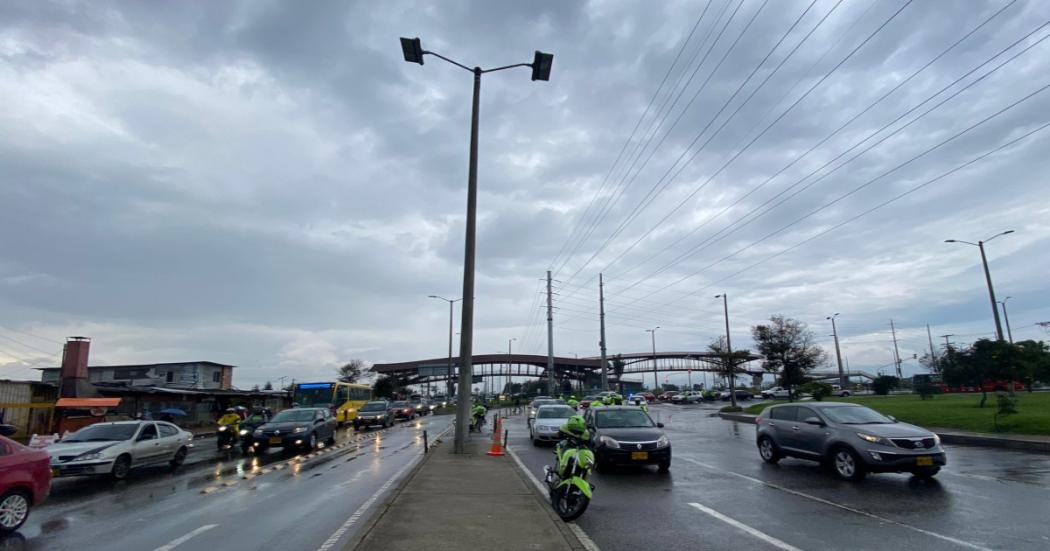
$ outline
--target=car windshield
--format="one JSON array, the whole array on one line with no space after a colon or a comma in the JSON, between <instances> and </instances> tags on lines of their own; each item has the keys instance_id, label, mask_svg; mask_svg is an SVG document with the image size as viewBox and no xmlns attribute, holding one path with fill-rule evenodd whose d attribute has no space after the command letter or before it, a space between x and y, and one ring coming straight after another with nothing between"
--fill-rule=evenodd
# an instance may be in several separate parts
<instances>
[{"instance_id":1,"label":"car windshield","mask_svg":"<svg viewBox=\"0 0 1050 551\"><path fill-rule=\"evenodd\" d=\"M549 405L553 405L557 403L555 400L537 400L533 402L532 407L535 408L539 408L540 406Z\"/></svg>"},{"instance_id":2,"label":"car windshield","mask_svg":"<svg viewBox=\"0 0 1050 551\"><path fill-rule=\"evenodd\" d=\"M363 412L382 411L388 407L386 402L371 402L366 404L359 410Z\"/></svg>"},{"instance_id":3,"label":"car windshield","mask_svg":"<svg viewBox=\"0 0 1050 551\"><path fill-rule=\"evenodd\" d=\"M887 417L870 408L862 406L851 406L847 407L822 408L821 412L833 422L844 424L889 424L895 422Z\"/></svg>"},{"instance_id":4,"label":"car windshield","mask_svg":"<svg viewBox=\"0 0 1050 551\"><path fill-rule=\"evenodd\" d=\"M616 409L614 410L598 410L595 414L595 426L598 428L623 428L646 427L652 427L655 425L646 413L638 409Z\"/></svg>"},{"instance_id":5,"label":"car windshield","mask_svg":"<svg viewBox=\"0 0 1050 551\"><path fill-rule=\"evenodd\" d=\"M391 407L398 408L402 408L407 407L409 406L408 402L404 401L396 401L391 404Z\"/></svg>"},{"instance_id":6,"label":"car windshield","mask_svg":"<svg viewBox=\"0 0 1050 551\"><path fill-rule=\"evenodd\" d=\"M567 406L548 406L539 409L537 413L537 418L544 419L562 419L570 417L575 414L575 410Z\"/></svg>"},{"instance_id":7,"label":"car windshield","mask_svg":"<svg viewBox=\"0 0 1050 551\"><path fill-rule=\"evenodd\" d=\"M97 424L86 427L67 437L61 441L66 443L79 442L123 441L132 438L139 426L138 424Z\"/></svg>"},{"instance_id":8,"label":"car windshield","mask_svg":"<svg viewBox=\"0 0 1050 551\"><path fill-rule=\"evenodd\" d=\"M271 422L276 423L312 421L315 412L313 410L305 409L289 409L275 415Z\"/></svg>"}]
</instances>

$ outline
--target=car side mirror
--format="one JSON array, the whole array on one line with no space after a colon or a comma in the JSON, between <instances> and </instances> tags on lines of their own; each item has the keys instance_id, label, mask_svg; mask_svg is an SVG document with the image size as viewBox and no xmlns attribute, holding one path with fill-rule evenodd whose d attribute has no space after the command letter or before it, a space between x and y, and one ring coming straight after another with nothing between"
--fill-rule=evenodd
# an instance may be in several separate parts
<instances>
[{"instance_id":1,"label":"car side mirror","mask_svg":"<svg viewBox=\"0 0 1050 551\"><path fill-rule=\"evenodd\" d=\"M803 421L807 424L824 427L826 425L823 421L816 417L809 417Z\"/></svg>"},{"instance_id":2,"label":"car side mirror","mask_svg":"<svg viewBox=\"0 0 1050 551\"><path fill-rule=\"evenodd\" d=\"M655 425L659 428L664 428L665 425L661 422L659 422Z\"/></svg>"},{"instance_id":3,"label":"car side mirror","mask_svg":"<svg viewBox=\"0 0 1050 551\"><path fill-rule=\"evenodd\" d=\"M897 422L898 422L896 418L895 417L891 415L887 415L887 419L888 418L892 421L896 423Z\"/></svg>"}]
</instances>

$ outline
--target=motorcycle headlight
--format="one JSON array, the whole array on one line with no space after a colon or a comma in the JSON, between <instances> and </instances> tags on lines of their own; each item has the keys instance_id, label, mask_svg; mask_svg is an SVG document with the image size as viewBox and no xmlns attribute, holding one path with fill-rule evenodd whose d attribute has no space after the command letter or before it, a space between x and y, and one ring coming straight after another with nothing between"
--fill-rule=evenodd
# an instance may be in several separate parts
<instances>
[{"instance_id":1,"label":"motorcycle headlight","mask_svg":"<svg viewBox=\"0 0 1050 551\"><path fill-rule=\"evenodd\" d=\"M223 425L224 426L220 426L218 429L219 432L223 432L227 430L228 428L227 426Z\"/></svg>"},{"instance_id":2,"label":"motorcycle headlight","mask_svg":"<svg viewBox=\"0 0 1050 551\"><path fill-rule=\"evenodd\" d=\"M78 461L95 460L102 459L103 455L104 454L96 452L97 453L93 453L83 454L73 459L73 461Z\"/></svg>"},{"instance_id":3,"label":"motorcycle headlight","mask_svg":"<svg viewBox=\"0 0 1050 551\"><path fill-rule=\"evenodd\" d=\"M894 445L886 438L880 436L857 432L857 436L866 441L871 443L875 443L890 446Z\"/></svg>"},{"instance_id":4,"label":"motorcycle headlight","mask_svg":"<svg viewBox=\"0 0 1050 551\"><path fill-rule=\"evenodd\" d=\"M297 434L309 430L305 427L299 426L293 429L293 434Z\"/></svg>"},{"instance_id":5,"label":"motorcycle headlight","mask_svg":"<svg viewBox=\"0 0 1050 551\"><path fill-rule=\"evenodd\" d=\"M616 449L620 449L620 445L618 441L608 436L599 436L599 442L603 445L609 448Z\"/></svg>"},{"instance_id":6,"label":"motorcycle headlight","mask_svg":"<svg viewBox=\"0 0 1050 551\"><path fill-rule=\"evenodd\" d=\"M239 435L244 436L248 434L250 432L246 429L242 429L239 431Z\"/></svg>"},{"instance_id":7,"label":"motorcycle headlight","mask_svg":"<svg viewBox=\"0 0 1050 551\"><path fill-rule=\"evenodd\" d=\"M656 443L656 447L658 448L662 448L666 447L670 445L670 441L666 435L662 435L657 441Z\"/></svg>"}]
</instances>

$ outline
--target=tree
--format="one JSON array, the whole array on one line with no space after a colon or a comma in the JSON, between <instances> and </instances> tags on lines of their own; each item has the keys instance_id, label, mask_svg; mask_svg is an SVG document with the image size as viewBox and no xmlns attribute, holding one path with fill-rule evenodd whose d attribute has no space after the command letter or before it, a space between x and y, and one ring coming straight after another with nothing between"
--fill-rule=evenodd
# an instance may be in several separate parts
<instances>
[{"instance_id":1,"label":"tree","mask_svg":"<svg viewBox=\"0 0 1050 551\"><path fill-rule=\"evenodd\" d=\"M872 381L872 386L873 390L876 395L888 395L891 389L899 387L900 380L896 376L880 375Z\"/></svg>"},{"instance_id":2,"label":"tree","mask_svg":"<svg viewBox=\"0 0 1050 551\"><path fill-rule=\"evenodd\" d=\"M360 377L365 366L363 361L359 359L352 359L338 369L338 379L340 382L353 383L357 382Z\"/></svg>"},{"instance_id":3,"label":"tree","mask_svg":"<svg viewBox=\"0 0 1050 551\"><path fill-rule=\"evenodd\" d=\"M747 360L750 354L747 350L730 351L725 337L721 336L712 341L708 346L708 350L712 353L717 356L716 373L728 379L731 403L731 407L736 408L737 406L735 387L735 380L738 366L742 363Z\"/></svg>"},{"instance_id":4,"label":"tree","mask_svg":"<svg viewBox=\"0 0 1050 551\"><path fill-rule=\"evenodd\" d=\"M832 394L832 389L831 385L823 382L815 381L811 381L804 384L801 389L802 391L810 394L815 401L821 401Z\"/></svg>"},{"instance_id":5,"label":"tree","mask_svg":"<svg viewBox=\"0 0 1050 551\"><path fill-rule=\"evenodd\" d=\"M998 381L1006 382L1011 392L1013 388L1012 382L1023 379L1024 375L1021 365L1023 356L1019 347L1004 341L995 341L987 339L978 339L970 348L962 350L949 350L950 361L944 366L943 379L950 386L980 387L982 395L979 407L984 407L987 401L987 383Z\"/></svg>"},{"instance_id":6,"label":"tree","mask_svg":"<svg viewBox=\"0 0 1050 551\"><path fill-rule=\"evenodd\" d=\"M252 386L251 391L254 392L259 392L260 390L260 388L258 384L256 384Z\"/></svg>"},{"instance_id":7,"label":"tree","mask_svg":"<svg viewBox=\"0 0 1050 551\"><path fill-rule=\"evenodd\" d=\"M793 388L805 383L807 373L826 362L827 355L815 342L815 336L803 322L780 315L775 315L770 317L770 324L752 326L752 337L760 354L764 356L763 369L777 375L779 385L789 390L789 400L793 400L794 395Z\"/></svg>"},{"instance_id":8,"label":"tree","mask_svg":"<svg viewBox=\"0 0 1050 551\"><path fill-rule=\"evenodd\" d=\"M273 385L271 381L266 381L265 386L264 384L263 390L269 391L273 390Z\"/></svg>"},{"instance_id":9,"label":"tree","mask_svg":"<svg viewBox=\"0 0 1050 551\"><path fill-rule=\"evenodd\" d=\"M1041 381L1045 383L1050 383L1050 349L1043 341L1026 340L1015 343L1018 350L1018 361L1020 365L1021 379L1031 393L1034 381Z\"/></svg>"},{"instance_id":10,"label":"tree","mask_svg":"<svg viewBox=\"0 0 1050 551\"><path fill-rule=\"evenodd\" d=\"M385 375L378 377L373 386L373 395L377 397L382 397L389 398L393 397L403 389L408 383L407 378L401 378Z\"/></svg>"}]
</instances>

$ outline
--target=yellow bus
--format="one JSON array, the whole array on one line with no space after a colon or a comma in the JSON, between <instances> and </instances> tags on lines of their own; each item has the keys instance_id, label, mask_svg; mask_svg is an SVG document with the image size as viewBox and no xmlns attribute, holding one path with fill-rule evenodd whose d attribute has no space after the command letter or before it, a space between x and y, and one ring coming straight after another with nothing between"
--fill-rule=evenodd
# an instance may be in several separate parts
<instances>
[{"instance_id":1,"label":"yellow bus","mask_svg":"<svg viewBox=\"0 0 1050 551\"><path fill-rule=\"evenodd\" d=\"M368 385L338 382L297 383L294 388L292 402L301 407L326 407L331 409L333 414L340 424L349 422L356 418L358 409L372 399L372 388Z\"/></svg>"}]
</instances>

